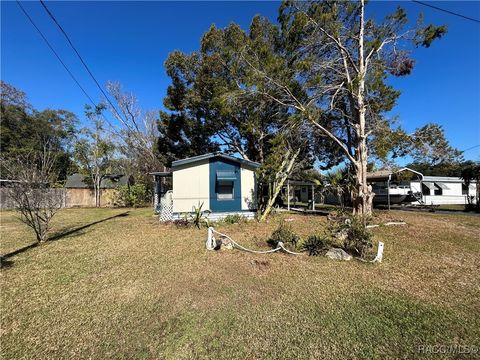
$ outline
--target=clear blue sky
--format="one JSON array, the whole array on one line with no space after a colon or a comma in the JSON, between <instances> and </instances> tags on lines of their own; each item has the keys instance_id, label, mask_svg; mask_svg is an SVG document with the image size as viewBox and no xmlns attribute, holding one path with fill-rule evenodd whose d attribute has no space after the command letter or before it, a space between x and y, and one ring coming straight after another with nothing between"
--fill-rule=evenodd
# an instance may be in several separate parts
<instances>
[{"instance_id":1,"label":"clear blue sky","mask_svg":"<svg viewBox=\"0 0 480 360\"><path fill-rule=\"evenodd\" d=\"M221 28L233 20L246 29L255 13L276 20L278 2L47 2L49 8L63 26L101 84L109 80L119 80L127 89L137 93L143 107L150 109L162 109L162 101L169 83L163 64L169 53L176 49L188 52L198 49L200 36L214 23ZM401 4L413 20L420 11L424 13L426 22L449 25L449 33L429 49L420 48L415 52L416 66L411 76L389 80L403 93L393 114L399 115L401 123L409 132L427 122L437 122L444 126L447 136L453 145L463 150L480 144L480 24L469 21L406 1L372 1L367 9L367 15L378 17L392 11ZM83 109L87 101L15 3L1 1L1 78L27 93L30 101L36 108L65 108L83 118ZM22 4L94 100L100 101L101 95L60 33L37 1ZM432 4L476 18L480 18L480 2L442 2ZM467 159L480 160L480 146L465 153Z\"/></svg>"}]
</instances>

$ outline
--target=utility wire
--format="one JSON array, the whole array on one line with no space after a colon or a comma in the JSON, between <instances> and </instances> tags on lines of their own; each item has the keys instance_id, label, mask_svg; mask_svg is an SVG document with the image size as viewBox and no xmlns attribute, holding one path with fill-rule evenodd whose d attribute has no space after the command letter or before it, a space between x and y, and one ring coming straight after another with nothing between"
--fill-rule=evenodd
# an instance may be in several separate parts
<instances>
[{"instance_id":1,"label":"utility wire","mask_svg":"<svg viewBox=\"0 0 480 360\"><path fill-rule=\"evenodd\" d=\"M24 14L28 19L30 22L40 35L49 48L53 53L76 84L77 85L92 104L95 108L96 104L95 103L69 69L63 61L59 55L52 46L42 32L37 26L21 4L18 0L16 2Z\"/></svg>"},{"instance_id":2,"label":"utility wire","mask_svg":"<svg viewBox=\"0 0 480 360\"><path fill-rule=\"evenodd\" d=\"M478 147L480 147L480 144L473 146L464 150L461 151L464 152L474 149Z\"/></svg>"},{"instance_id":3,"label":"utility wire","mask_svg":"<svg viewBox=\"0 0 480 360\"><path fill-rule=\"evenodd\" d=\"M75 83L79 87L83 93L93 106L94 109L97 106L95 102L92 98L81 85L79 82L53 47L42 32L34 22L25 9L21 4L19 0L15 0L24 14L28 19L33 26L37 31L50 49L59 61ZM101 117L102 116L105 121L111 128L114 133L118 134L111 122L107 120L105 116L102 113Z\"/></svg>"},{"instance_id":4,"label":"utility wire","mask_svg":"<svg viewBox=\"0 0 480 360\"><path fill-rule=\"evenodd\" d=\"M63 34L67 41L78 57L86 70L104 96L107 101L110 105L112 109L116 114L123 122L123 117L119 113L114 105L110 100L108 96L99 83L86 63L70 39L66 32L54 16L50 11L45 4L43 0L39 0L41 4L47 13L57 26Z\"/></svg>"},{"instance_id":5,"label":"utility wire","mask_svg":"<svg viewBox=\"0 0 480 360\"><path fill-rule=\"evenodd\" d=\"M467 20L474 21L472 22L480 23L480 20L463 15L455 12L438 7L425 2L420 1L416 0L412 0L412 2L425 6L444 12L455 16L463 18Z\"/></svg>"}]
</instances>

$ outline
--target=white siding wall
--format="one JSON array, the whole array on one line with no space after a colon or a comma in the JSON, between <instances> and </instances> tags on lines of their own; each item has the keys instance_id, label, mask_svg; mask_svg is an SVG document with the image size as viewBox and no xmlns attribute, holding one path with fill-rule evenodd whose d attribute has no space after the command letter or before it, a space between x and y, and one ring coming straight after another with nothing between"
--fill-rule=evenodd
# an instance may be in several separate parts
<instances>
[{"instance_id":1,"label":"white siding wall","mask_svg":"<svg viewBox=\"0 0 480 360\"><path fill-rule=\"evenodd\" d=\"M416 193L420 192L421 194L422 190L421 187L420 182L411 182L410 185L412 191Z\"/></svg>"},{"instance_id":2,"label":"white siding wall","mask_svg":"<svg viewBox=\"0 0 480 360\"><path fill-rule=\"evenodd\" d=\"M200 161L193 166L189 164L182 166L176 167L173 173L173 213L190 212L196 207L203 202L202 210L210 210L209 205L210 200L209 187L209 161L208 160Z\"/></svg>"},{"instance_id":3,"label":"white siding wall","mask_svg":"<svg viewBox=\"0 0 480 360\"><path fill-rule=\"evenodd\" d=\"M256 196L255 175L255 171L248 168L241 167L241 210L249 210L256 209L257 205L256 204Z\"/></svg>"},{"instance_id":4,"label":"white siding wall","mask_svg":"<svg viewBox=\"0 0 480 360\"><path fill-rule=\"evenodd\" d=\"M431 196L424 196L424 201L426 205L430 205L455 204L464 205L466 202L466 196L445 195L437 196L439 195L435 196L429 195Z\"/></svg>"},{"instance_id":5,"label":"white siding wall","mask_svg":"<svg viewBox=\"0 0 480 360\"><path fill-rule=\"evenodd\" d=\"M448 189L443 189L442 195L445 196L455 196L462 195L462 183L443 183L444 185L448 187Z\"/></svg>"}]
</instances>

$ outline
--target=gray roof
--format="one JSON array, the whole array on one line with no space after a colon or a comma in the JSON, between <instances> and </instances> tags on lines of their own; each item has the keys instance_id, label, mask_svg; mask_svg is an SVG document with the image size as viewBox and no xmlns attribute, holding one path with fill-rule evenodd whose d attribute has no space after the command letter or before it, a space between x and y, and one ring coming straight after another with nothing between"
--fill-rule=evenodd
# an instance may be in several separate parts
<instances>
[{"instance_id":1,"label":"gray roof","mask_svg":"<svg viewBox=\"0 0 480 360\"><path fill-rule=\"evenodd\" d=\"M217 157L223 158L232 161L245 165L250 166L256 168L260 166L259 163L239 158L219 152L215 152L188 158L175 161L172 162L172 168L179 166L188 164L192 164L199 161Z\"/></svg>"},{"instance_id":2,"label":"gray roof","mask_svg":"<svg viewBox=\"0 0 480 360\"><path fill-rule=\"evenodd\" d=\"M108 174L110 175L105 175L101 182L100 188L104 189L115 188L120 186L127 185L132 182L130 176L121 174ZM87 175L76 173L68 176L65 184L65 188L93 188L91 179Z\"/></svg>"}]
</instances>

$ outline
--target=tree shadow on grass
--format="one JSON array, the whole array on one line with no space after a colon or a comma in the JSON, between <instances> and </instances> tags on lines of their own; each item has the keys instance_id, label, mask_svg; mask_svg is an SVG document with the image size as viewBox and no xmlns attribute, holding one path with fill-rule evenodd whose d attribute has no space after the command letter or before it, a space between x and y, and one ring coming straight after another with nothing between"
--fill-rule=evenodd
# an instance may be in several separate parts
<instances>
[{"instance_id":1,"label":"tree shadow on grass","mask_svg":"<svg viewBox=\"0 0 480 360\"><path fill-rule=\"evenodd\" d=\"M54 233L53 235L49 237L48 241L57 241L63 238L68 237L79 236L85 233L84 230L94 225L110 220L121 217L125 217L129 215L129 211L127 211L122 213L99 220L82 226L76 227L68 227L64 228L59 231ZM17 255L37 246L41 244L36 242L21 248L0 256L0 267L4 267L11 266L13 262L6 259L8 258Z\"/></svg>"},{"instance_id":2,"label":"tree shadow on grass","mask_svg":"<svg viewBox=\"0 0 480 360\"><path fill-rule=\"evenodd\" d=\"M56 241L68 236L69 237L72 235L78 236L83 234L83 232L82 231L92 226L112 219L121 217L125 217L129 215L129 211L128 211L103 219L78 227L69 227L62 229L51 236L49 237L49 241Z\"/></svg>"}]
</instances>

